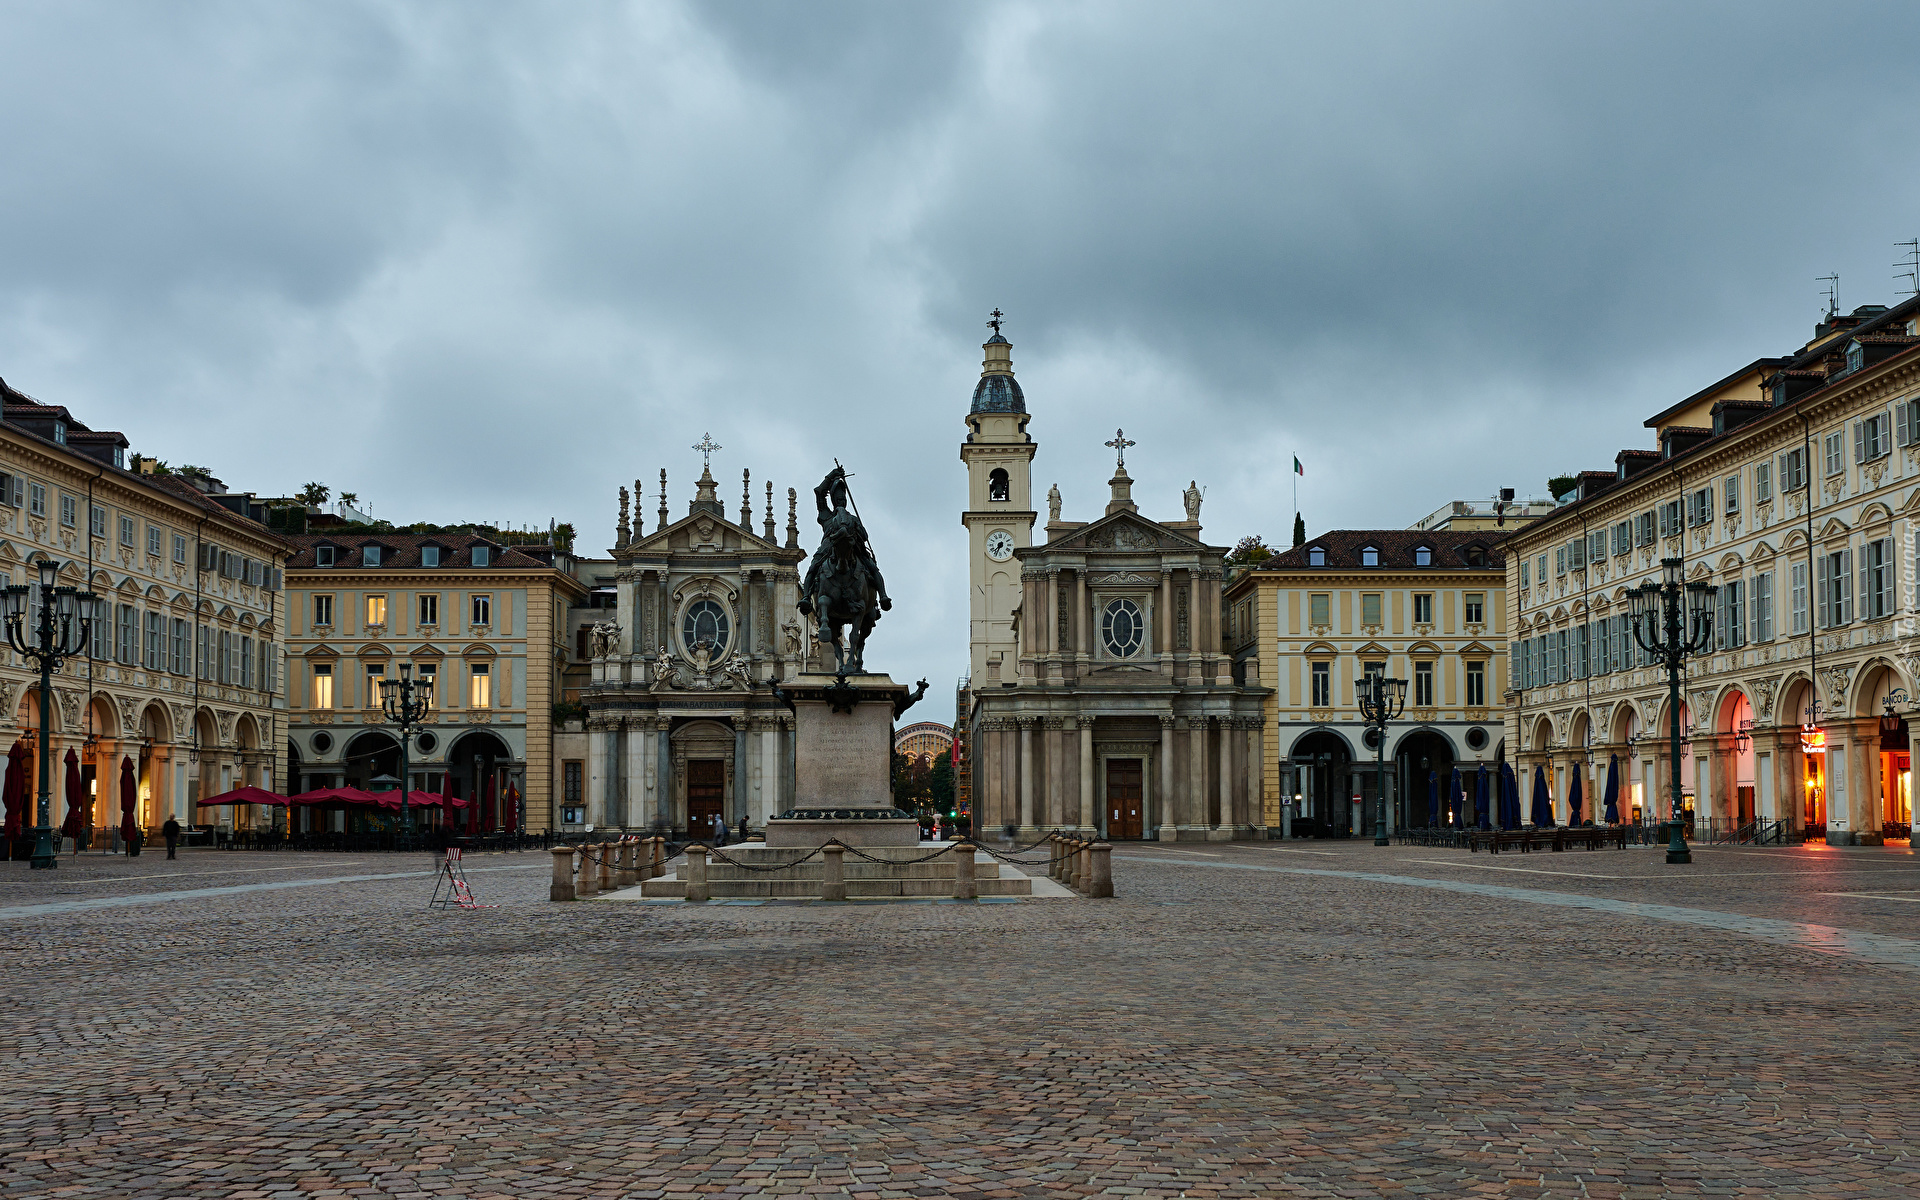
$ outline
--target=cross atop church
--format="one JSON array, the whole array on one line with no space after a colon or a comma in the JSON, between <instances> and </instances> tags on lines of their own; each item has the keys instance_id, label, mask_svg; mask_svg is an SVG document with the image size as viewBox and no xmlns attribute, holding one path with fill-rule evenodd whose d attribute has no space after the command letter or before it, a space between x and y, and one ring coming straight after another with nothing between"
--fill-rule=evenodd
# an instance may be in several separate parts
<instances>
[{"instance_id":1,"label":"cross atop church","mask_svg":"<svg viewBox=\"0 0 1920 1200\"><path fill-rule=\"evenodd\" d=\"M704 433L702 441L693 445L691 449L703 452L703 466L710 466L710 453L724 448L720 445L713 442L710 433Z\"/></svg>"},{"instance_id":2,"label":"cross atop church","mask_svg":"<svg viewBox=\"0 0 1920 1200\"><path fill-rule=\"evenodd\" d=\"M996 335L1000 333L1002 321L1004 314L997 308L990 313L990 319L988 324Z\"/></svg>"},{"instance_id":3,"label":"cross atop church","mask_svg":"<svg viewBox=\"0 0 1920 1200\"><path fill-rule=\"evenodd\" d=\"M1116 449L1117 455L1117 468L1124 470L1124 453L1126 448L1136 445L1135 441L1126 439L1123 430L1117 429L1115 439L1104 442L1105 446Z\"/></svg>"}]
</instances>

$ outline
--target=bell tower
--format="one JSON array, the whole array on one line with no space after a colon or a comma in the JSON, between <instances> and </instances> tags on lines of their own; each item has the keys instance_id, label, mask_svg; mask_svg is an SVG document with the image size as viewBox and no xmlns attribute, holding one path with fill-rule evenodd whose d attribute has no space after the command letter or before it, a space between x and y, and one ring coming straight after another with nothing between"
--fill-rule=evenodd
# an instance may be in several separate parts
<instances>
[{"instance_id":1,"label":"bell tower","mask_svg":"<svg viewBox=\"0 0 1920 1200\"><path fill-rule=\"evenodd\" d=\"M1030 546L1037 513L1033 508L1030 465L1037 448L1025 429L1030 418L1011 364L1011 345L1000 331L1002 315L996 308L989 323L994 332L984 346L983 368L966 420L969 431L959 451L969 475L968 503L961 519L969 534L970 684L976 691L1015 681L1016 668L1012 615L1021 595L1021 564L1013 552Z\"/></svg>"}]
</instances>

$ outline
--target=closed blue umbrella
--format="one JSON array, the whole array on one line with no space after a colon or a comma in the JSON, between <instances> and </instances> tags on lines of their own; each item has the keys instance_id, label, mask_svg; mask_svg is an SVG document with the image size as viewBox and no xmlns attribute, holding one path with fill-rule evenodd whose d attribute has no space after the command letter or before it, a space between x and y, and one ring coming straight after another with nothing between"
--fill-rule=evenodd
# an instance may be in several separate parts
<instances>
[{"instance_id":1,"label":"closed blue umbrella","mask_svg":"<svg viewBox=\"0 0 1920 1200\"><path fill-rule=\"evenodd\" d=\"M1489 777L1484 762L1478 767L1476 785L1476 813L1478 825L1481 830L1486 831L1492 828L1489 819Z\"/></svg>"},{"instance_id":2,"label":"closed blue umbrella","mask_svg":"<svg viewBox=\"0 0 1920 1200\"><path fill-rule=\"evenodd\" d=\"M1531 817L1534 826L1544 828L1552 825L1551 801L1543 766L1536 766L1533 792Z\"/></svg>"},{"instance_id":3,"label":"closed blue umbrella","mask_svg":"<svg viewBox=\"0 0 1920 1200\"><path fill-rule=\"evenodd\" d=\"M1511 764L1503 762L1500 767L1501 829L1510 831L1518 828L1520 824L1520 807L1517 788L1517 780Z\"/></svg>"},{"instance_id":4,"label":"closed blue umbrella","mask_svg":"<svg viewBox=\"0 0 1920 1200\"><path fill-rule=\"evenodd\" d=\"M1439 810L1440 806L1439 791L1439 778L1436 772L1429 771L1429 814L1428 827L1433 828L1439 825Z\"/></svg>"},{"instance_id":5,"label":"closed blue umbrella","mask_svg":"<svg viewBox=\"0 0 1920 1200\"><path fill-rule=\"evenodd\" d=\"M1618 824L1620 820L1618 805L1619 791L1618 755L1610 755L1608 772L1605 786L1604 799L1603 820L1610 825Z\"/></svg>"},{"instance_id":6,"label":"closed blue umbrella","mask_svg":"<svg viewBox=\"0 0 1920 1200\"><path fill-rule=\"evenodd\" d=\"M1583 771L1577 767L1572 771L1568 795L1570 814L1569 826L1579 826L1581 822L1580 814L1583 806Z\"/></svg>"},{"instance_id":7,"label":"closed blue umbrella","mask_svg":"<svg viewBox=\"0 0 1920 1200\"><path fill-rule=\"evenodd\" d=\"M1464 809L1464 794L1460 770L1456 767L1452 770L1449 796L1453 817L1453 823L1456 828L1464 827L1465 820Z\"/></svg>"}]
</instances>

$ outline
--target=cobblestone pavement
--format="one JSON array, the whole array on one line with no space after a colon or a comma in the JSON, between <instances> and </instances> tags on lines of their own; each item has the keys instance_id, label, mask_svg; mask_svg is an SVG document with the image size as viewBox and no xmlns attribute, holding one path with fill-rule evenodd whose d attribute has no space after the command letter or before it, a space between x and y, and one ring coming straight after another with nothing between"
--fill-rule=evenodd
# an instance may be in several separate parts
<instances>
[{"instance_id":1,"label":"cobblestone pavement","mask_svg":"<svg viewBox=\"0 0 1920 1200\"><path fill-rule=\"evenodd\" d=\"M1915 973L1816 935L1800 946L1741 933L1740 917L1877 934L1888 947L1920 940L1920 861L1901 849L1700 850L1692 867L1667 867L1657 849L1519 856L1308 842L1122 847L1114 855L1119 898L984 905L717 907L545 902L547 855L496 855L471 862L483 912L427 911L432 863L422 858L218 853L67 860L50 875L0 866L9 1017L0 1035L13 1074L0 1101L0 1197L1328 1196L1912 1196L1920 1193L1913 1120ZM1725 926L1635 915L1668 909L1730 915ZM1648 905L1643 911L1568 907L1569 898ZM108 895L145 903L75 908Z\"/></svg>"}]
</instances>

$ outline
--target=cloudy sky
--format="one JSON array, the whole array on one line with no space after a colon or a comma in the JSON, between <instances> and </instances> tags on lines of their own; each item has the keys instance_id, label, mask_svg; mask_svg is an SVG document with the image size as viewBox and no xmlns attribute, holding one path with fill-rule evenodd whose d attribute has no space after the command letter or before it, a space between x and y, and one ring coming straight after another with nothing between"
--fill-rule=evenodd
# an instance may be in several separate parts
<instances>
[{"instance_id":1,"label":"cloudy sky","mask_svg":"<svg viewBox=\"0 0 1920 1200\"><path fill-rule=\"evenodd\" d=\"M851 468L896 600L869 661L946 686L964 669L966 571L958 445L990 308L1002 307L1039 442L1035 490L1058 482L1072 519L1099 511L1116 425L1139 443L1128 461L1145 509L1171 518L1190 477L1208 488L1203 519L1212 540L1288 536L1290 454L1307 465L1299 496L1310 529L1406 525L1446 501L1609 463L1617 448L1650 445L1643 418L1752 358L1798 347L1821 311L1815 276L1839 271L1843 308L1895 299L1896 243L1920 235L1914 138L1920 10L1910 5L1592 5L997 3L59 3L0 8L9 86L0 90L0 376L161 458L210 465L235 489L281 495L312 479L358 493L382 519L578 525L586 549L610 546L619 484L668 470L676 515L689 498L703 432L723 444L714 467L736 505L742 468L805 493L837 456Z\"/></svg>"}]
</instances>

